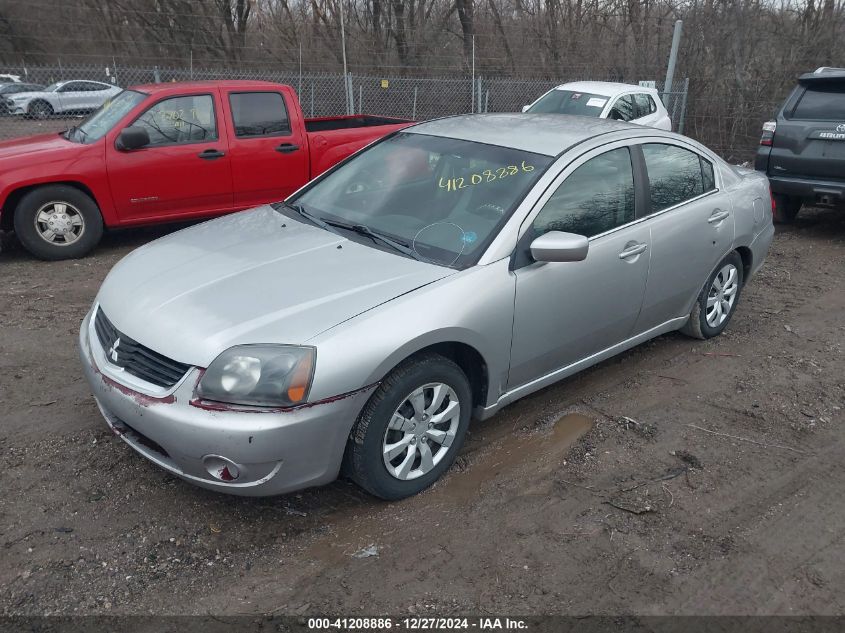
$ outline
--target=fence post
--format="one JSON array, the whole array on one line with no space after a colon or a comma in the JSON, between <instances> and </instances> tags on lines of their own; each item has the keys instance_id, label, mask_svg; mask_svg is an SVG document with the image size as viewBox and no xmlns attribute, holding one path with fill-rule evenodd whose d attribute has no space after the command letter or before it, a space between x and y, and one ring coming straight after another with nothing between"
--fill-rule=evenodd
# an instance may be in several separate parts
<instances>
[{"instance_id":1,"label":"fence post","mask_svg":"<svg viewBox=\"0 0 845 633\"><path fill-rule=\"evenodd\" d=\"M160 72L159 68L156 64L153 69L154 81L156 84L161 83Z\"/></svg>"},{"instance_id":2,"label":"fence post","mask_svg":"<svg viewBox=\"0 0 845 633\"><path fill-rule=\"evenodd\" d=\"M347 102L346 114L350 115L354 114L354 95L352 81L352 76L350 72L346 76L346 104Z\"/></svg>"},{"instance_id":3,"label":"fence post","mask_svg":"<svg viewBox=\"0 0 845 633\"><path fill-rule=\"evenodd\" d=\"M362 95L363 85L359 84L358 108L358 114L363 114Z\"/></svg>"},{"instance_id":4,"label":"fence post","mask_svg":"<svg viewBox=\"0 0 845 633\"><path fill-rule=\"evenodd\" d=\"M412 115L412 120L416 120L417 98L418 92L418 88L416 85L414 88L413 106Z\"/></svg>"},{"instance_id":5,"label":"fence post","mask_svg":"<svg viewBox=\"0 0 845 633\"><path fill-rule=\"evenodd\" d=\"M685 120L685 113L687 102L689 86L689 78L687 77L684 81L684 87L682 96L680 118L678 130L678 134L683 134L684 130Z\"/></svg>"},{"instance_id":6,"label":"fence post","mask_svg":"<svg viewBox=\"0 0 845 633\"><path fill-rule=\"evenodd\" d=\"M675 21L673 36L664 87L664 96L667 91L671 91L674 78L674 74L677 57L683 22L682 20ZM664 104L666 101L665 96L664 98Z\"/></svg>"},{"instance_id":7,"label":"fence post","mask_svg":"<svg viewBox=\"0 0 845 633\"><path fill-rule=\"evenodd\" d=\"M483 112L482 99L482 77L479 76L477 82L477 112Z\"/></svg>"},{"instance_id":8,"label":"fence post","mask_svg":"<svg viewBox=\"0 0 845 633\"><path fill-rule=\"evenodd\" d=\"M313 118L314 116L314 85L313 80L312 80L310 93L311 91L310 106L310 117Z\"/></svg>"},{"instance_id":9,"label":"fence post","mask_svg":"<svg viewBox=\"0 0 845 633\"><path fill-rule=\"evenodd\" d=\"M485 93L484 110L485 114L489 112L489 88L488 88Z\"/></svg>"},{"instance_id":10,"label":"fence post","mask_svg":"<svg viewBox=\"0 0 845 633\"><path fill-rule=\"evenodd\" d=\"M471 90L471 112L475 114L475 37L473 34L472 39L472 67Z\"/></svg>"}]
</instances>

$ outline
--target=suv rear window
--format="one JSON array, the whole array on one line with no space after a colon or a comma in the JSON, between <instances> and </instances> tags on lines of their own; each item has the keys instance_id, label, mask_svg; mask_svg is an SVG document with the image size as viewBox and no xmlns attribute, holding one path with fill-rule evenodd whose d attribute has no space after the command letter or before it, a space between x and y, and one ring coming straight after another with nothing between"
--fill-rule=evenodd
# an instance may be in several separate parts
<instances>
[{"instance_id":1,"label":"suv rear window","mask_svg":"<svg viewBox=\"0 0 845 633\"><path fill-rule=\"evenodd\" d=\"M791 118L806 120L845 120L845 83L808 86L793 110Z\"/></svg>"}]
</instances>

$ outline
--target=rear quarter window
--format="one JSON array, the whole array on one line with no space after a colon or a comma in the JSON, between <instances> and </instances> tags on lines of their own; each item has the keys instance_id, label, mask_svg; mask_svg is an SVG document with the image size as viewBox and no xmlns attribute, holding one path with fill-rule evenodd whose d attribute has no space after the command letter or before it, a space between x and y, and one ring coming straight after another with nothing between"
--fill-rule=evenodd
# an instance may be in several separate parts
<instances>
[{"instance_id":1,"label":"rear quarter window","mask_svg":"<svg viewBox=\"0 0 845 633\"><path fill-rule=\"evenodd\" d=\"M845 82L841 83L808 86L794 108L790 117L794 119L811 120L845 120Z\"/></svg>"}]
</instances>

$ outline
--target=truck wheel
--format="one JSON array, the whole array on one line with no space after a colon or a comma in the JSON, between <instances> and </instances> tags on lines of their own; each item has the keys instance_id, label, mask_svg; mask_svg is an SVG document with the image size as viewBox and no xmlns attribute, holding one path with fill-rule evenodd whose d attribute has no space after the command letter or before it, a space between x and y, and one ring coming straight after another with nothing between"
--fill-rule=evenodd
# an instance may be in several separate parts
<instances>
[{"instance_id":1,"label":"truck wheel","mask_svg":"<svg viewBox=\"0 0 845 633\"><path fill-rule=\"evenodd\" d=\"M681 328L681 332L694 338L707 339L717 336L727 327L738 303L743 284L743 263L739 254L735 250L723 259L706 281L694 305L687 323Z\"/></svg>"},{"instance_id":2,"label":"truck wheel","mask_svg":"<svg viewBox=\"0 0 845 633\"><path fill-rule=\"evenodd\" d=\"M797 215L802 205L801 199L775 193L774 198L773 219L775 223L786 224L792 223Z\"/></svg>"},{"instance_id":3,"label":"truck wheel","mask_svg":"<svg viewBox=\"0 0 845 633\"><path fill-rule=\"evenodd\" d=\"M432 484L450 467L462 445L471 416L472 398L469 383L463 371L451 360L436 354L426 354L408 360L397 367L384 379L365 406L352 430L345 455L344 472L371 494L386 500L400 499L420 492Z\"/></svg>"},{"instance_id":4,"label":"truck wheel","mask_svg":"<svg viewBox=\"0 0 845 633\"><path fill-rule=\"evenodd\" d=\"M52 106L47 102L38 100L29 105L27 112L30 118L41 119L41 120L46 119L53 115L54 113Z\"/></svg>"},{"instance_id":5,"label":"truck wheel","mask_svg":"<svg viewBox=\"0 0 845 633\"><path fill-rule=\"evenodd\" d=\"M83 257L99 242L103 233L103 220L97 205L92 198L76 188L65 185L49 185L34 189L23 196L16 207L14 215L14 228L19 240L28 251L39 258L47 260L59 260Z\"/></svg>"}]
</instances>

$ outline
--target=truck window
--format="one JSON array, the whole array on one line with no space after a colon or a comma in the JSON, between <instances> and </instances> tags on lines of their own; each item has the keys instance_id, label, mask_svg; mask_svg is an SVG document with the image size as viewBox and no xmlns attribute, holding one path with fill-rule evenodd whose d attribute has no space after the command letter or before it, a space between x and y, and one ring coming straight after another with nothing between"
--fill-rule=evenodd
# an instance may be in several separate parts
<instances>
[{"instance_id":1,"label":"truck window","mask_svg":"<svg viewBox=\"0 0 845 633\"><path fill-rule=\"evenodd\" d=\"M283 96L275 92L253 92L249 93L233 93L229 96L236 136L242 138L281 135L289 135L291 131L290 123Z\"/></svg>"},{"instance_id":2,"label":"truck window","mask_svg":"<svg viewBox=\"0 0 845 633\"><path fill-rule=\"evenodd\" d=\"M845 120L845 83L813 86L808 87L794 108L791 118L805 120Z\"/></svg>"},{"instance_id":3,"label":"truck window","mask_svg":"<svg viewBox=\"0 0 845 633\"><path fill-rule=\"evenodd\" d=\"M159 102L142 114L132 125L146 128L150 137L150 147L155 146L190 143L217 140L217 130L213 101L211 95L192 95L169 98Z\"/></svg>"}]
</instances>

